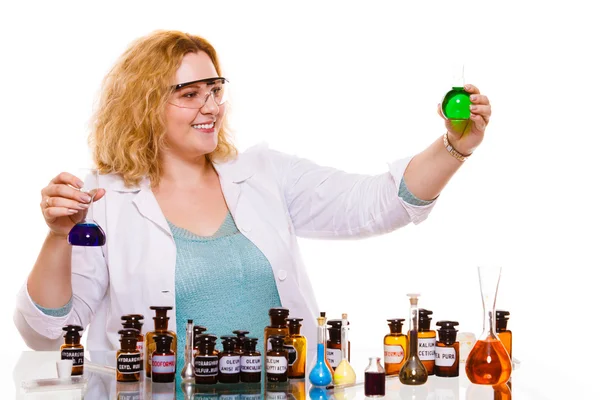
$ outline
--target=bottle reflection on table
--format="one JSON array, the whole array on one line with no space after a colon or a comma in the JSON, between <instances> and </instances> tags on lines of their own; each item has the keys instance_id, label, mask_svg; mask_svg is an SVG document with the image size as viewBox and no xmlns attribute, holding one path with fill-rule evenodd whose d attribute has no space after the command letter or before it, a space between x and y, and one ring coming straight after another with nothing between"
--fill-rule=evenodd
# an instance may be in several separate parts
<instances>
[{"instance_id":1,"label":"bottle reflection on table","mask_svg":"<svg viewBox=\"0 0 600 400\"><path fill-rule=\"evenodd\" d=\"M466 400L512 400L512 394L510 389L507 384L495 385L494 386L488 385L480 385L471 383L468 387L466 393Z\"/></svg>"}]
</instances>

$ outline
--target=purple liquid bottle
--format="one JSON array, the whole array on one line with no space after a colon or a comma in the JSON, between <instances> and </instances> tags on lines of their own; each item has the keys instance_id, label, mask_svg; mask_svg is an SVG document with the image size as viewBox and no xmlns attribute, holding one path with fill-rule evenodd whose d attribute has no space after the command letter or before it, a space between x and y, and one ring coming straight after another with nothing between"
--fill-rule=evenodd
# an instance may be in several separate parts
<instances>
[{"instance_id":1,"label":"purple liquid bottle","mask_svg":"<svg viewBox=\"0 0 600 400\"><path fill-rule=\"evenodd\" d=\"M103 246L106 242L106 237L104 232L100 226L94 222L84 221L84 222L76 224L69 233L68 238L68 243L75 246Z\"/></svg>"},{"instance_id":2,"label":"purple liquid bottle","mask_svg":"<svg viewBox=\"0 0 600 400\"><path fill-rule=\"evenodd\" d=\"M364 392L366 397L385 397L385 371L381 365L379 357L369 357L369 365L365 371Z\"/></svg>"}]
</instances>

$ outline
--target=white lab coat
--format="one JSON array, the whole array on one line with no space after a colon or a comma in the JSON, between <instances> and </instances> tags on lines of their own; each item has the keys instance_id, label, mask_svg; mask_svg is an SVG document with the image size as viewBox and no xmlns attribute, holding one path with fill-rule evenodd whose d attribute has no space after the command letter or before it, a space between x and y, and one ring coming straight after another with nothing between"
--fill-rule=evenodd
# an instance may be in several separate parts
<instances>
[{"instance_id":1,"label":"white lab coat","mask_svg":"<svg viewBox=\"0 0 600 400\"><path fill-rule=\"evenodd\" d=\"M309 161L274 151L263 144L250 149L231 162L215 164L227 205L240 231L258 247L270 262L283 307L290 308L290 317L303 318L303 333L307 338L311 351L316 347L316 318L320 311L299 252L297 237L337 239L366 237L392 231L411 222L418 223L425 219L434 205L416 206L407 203L397 196L399 185L410 157L389 164L389 172L374 176L350 174L317 165ZM25 283L18 294L14 321L27 345L35 350L56 350L64 341L62 327L68 324L76 324L88 328L86 350L106 351L118 349L122 315L134 313L145 315L144 333L153 329L153 312L149 306L171 306L169 329L175 331L175 280L176 246L167 222L146 179L137 187L127 188L119 176L111 174L100 177L100 187L107 189L105 197L94 205L94 218L105 230L108 242L102 247L73 247L72 258L73 308L65 317L54 317L43 314L30 299Z\"/></svg>"}]
</instances>

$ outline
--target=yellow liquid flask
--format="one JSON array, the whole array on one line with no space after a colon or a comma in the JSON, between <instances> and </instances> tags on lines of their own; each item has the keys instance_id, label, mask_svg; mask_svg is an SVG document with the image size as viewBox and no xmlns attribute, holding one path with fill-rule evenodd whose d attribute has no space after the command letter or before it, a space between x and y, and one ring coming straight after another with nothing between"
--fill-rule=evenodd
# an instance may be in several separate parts
<instances>
[{"instance_id":1,"label":"yellow liquid flask","mask_svg":"<svg viewBox=\"0 0 600 400\"><path fill-rule=\"evenodd\" d=\"M334 372L333 379L334 384L337 385L352 384L356 383L356 376L355 372L350 364L348 360L348 336L349 330L348 325L347 314L342 314L341 338L342 344L342 359L337 367Z\"/></svg>"}]
</instances>

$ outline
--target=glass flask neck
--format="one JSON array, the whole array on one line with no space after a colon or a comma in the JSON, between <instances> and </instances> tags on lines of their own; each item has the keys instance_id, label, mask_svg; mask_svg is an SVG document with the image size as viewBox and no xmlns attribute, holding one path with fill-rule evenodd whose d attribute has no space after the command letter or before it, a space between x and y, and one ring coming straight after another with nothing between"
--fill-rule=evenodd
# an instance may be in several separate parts
<instances>
[{"instance_id":1,"label":"glass flask neck","mask_svg":"<svg viewBox=\"0 0 600 400\"><path fill-rule=\"evenodd\" d=\"M483 309L483 334L482 332L483 339L490 337L497 339L496 330L496 314L495 310L497 293L501 274L501 267L478 267Z\"/></svg>"}]
</instances>

